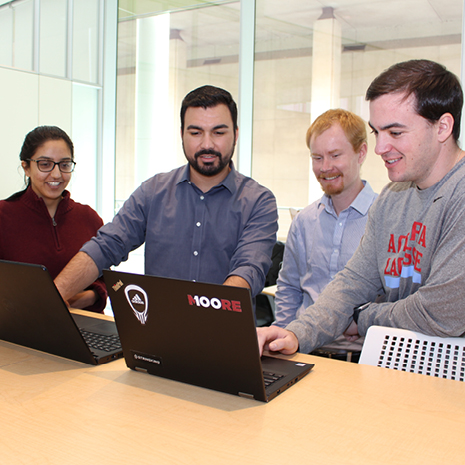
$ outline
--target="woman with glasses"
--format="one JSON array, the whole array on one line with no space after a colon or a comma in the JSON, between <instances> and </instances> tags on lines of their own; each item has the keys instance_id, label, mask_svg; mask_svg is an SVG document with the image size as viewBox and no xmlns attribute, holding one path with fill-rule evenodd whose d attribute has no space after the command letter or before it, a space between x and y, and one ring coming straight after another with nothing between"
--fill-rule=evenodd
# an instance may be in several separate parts
<instances>
[{"instance_id":1,"label":"woman with glasses","mask_svg":"<svg viewBox=\"0 0 465 465\"><path fill-rule=\"evenodd\" d=\"M73 143L67 134L56 126L40 126L28 133L25 138L20 154L21 165L25 174L26 188L4 200L0 201L0 259L45 265L54 279L85 242L95 235L98 229L103 225L103 221L91 207L73 201L66 189L75 166ZM103 280L97 280L91 286L68 301L70 306L100 312L105 308L107 293Z\"/></svg>"}]
</instances>

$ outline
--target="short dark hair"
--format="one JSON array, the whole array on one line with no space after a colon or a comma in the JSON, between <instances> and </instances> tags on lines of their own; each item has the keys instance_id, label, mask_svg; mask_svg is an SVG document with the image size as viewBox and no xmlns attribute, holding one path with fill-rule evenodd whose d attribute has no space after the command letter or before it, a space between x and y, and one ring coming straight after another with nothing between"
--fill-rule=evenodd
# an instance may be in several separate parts
<instances>
[{"instance_id":1,"label":"short dark hair","mask_svg":"<svg viewBox=\"0 0 465 465\"><path fill-rule=\"evenodd\" d=\"M463 92L459 80L456 75L449 71L442 65L432 61L422 59L402 62L392 66L379 75L371 84L366 93L366 100L372 101L383 95L390 93L404 93L407 99L412 93L415 97L415 112L432 123L438 121L443 114L449 113L454 117L453 136L455 141L459 140L461 116L463 103Z\"/></svg>"},{"instance_id":2,"label":"short dark hair","mask_svg":"<svg viewBox=\"0 0 465 465\"><path fill-rule=\"evenodd\" d=\"M180 114L181 120L181 131L184 132L184 121L187 108L192 107L202 107L203 109L214 107L220 104L225 104L229 109L233 123L234 133L237 128L237 106L230 93L224 89L209 85L206 85L193 90L186 95L182 102Z\"/></svg>"}]
</instances>

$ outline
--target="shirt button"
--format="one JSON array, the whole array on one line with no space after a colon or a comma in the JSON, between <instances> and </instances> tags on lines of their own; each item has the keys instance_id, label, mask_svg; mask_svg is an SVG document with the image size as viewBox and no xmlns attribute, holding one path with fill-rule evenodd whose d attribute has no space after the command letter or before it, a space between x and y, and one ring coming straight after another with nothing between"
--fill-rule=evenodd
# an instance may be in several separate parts
<instances>
[{"instance_id":1,"label":"shirt button","mask_svg":"<svg viewBox=\"0 0 465 465\"><path fill-rule=\"evenodd\" d=\"M193 254L194 256L198 256L198 251L194 251Z\"/></svg>"},{"instance_id":2,"label":"shirt button","mask_svg":"<svg viewBox=\"0 0 465 465\"><path fill-rule=\"evenodd\" d=\"M204 195L200 196L200 200L204 200L204 196L202 196Z\"/></svg>"},{"instance_id":3,"label":"shirt button","mask_svg":"<svg viewBox=\"0 0 465 465\"><path fill-rule=\"evenodd\" d=\"M201 225L200 221L199 223L198 221L196 224L197 227L200 227Z\"/></svg>"}]
</instances>

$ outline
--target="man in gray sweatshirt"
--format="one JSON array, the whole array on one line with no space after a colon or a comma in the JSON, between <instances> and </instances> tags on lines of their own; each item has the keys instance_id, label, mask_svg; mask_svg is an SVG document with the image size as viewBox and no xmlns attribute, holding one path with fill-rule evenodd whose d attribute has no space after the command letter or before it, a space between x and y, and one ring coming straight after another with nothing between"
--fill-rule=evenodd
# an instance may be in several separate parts
<instances>
[{"instance_id":1,"label":"man in gray sweatshirt","mask_svg":"<svg viewBox=\"0 0 465 465\"><path fill-rule=\"evenodd\" d=\"M437 63L426 60L412 60L391 66L373 81L366 93L366 98L370 103L370 125L376 137L375 152L383 158L391 182L383 190L370 210L365 234L358 249L346 266L324 290L316 302L284 329L274 326L257 329L260 348L290 354L298 351L307 353L333 340L344 333L350 341L366 333L370 325L397 327L439 336L462 336L465 332L465 311L462 300L465 289L465 168L464 152L458 147L463 96L461 86L456 76Z\"/></svg>"}]
</instances>

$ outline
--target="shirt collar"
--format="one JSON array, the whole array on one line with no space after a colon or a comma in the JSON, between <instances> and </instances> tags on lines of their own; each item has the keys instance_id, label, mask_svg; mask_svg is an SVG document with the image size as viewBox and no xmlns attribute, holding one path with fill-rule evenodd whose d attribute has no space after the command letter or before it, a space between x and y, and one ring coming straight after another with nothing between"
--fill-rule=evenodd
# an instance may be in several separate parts
<instances>
[{"instance_id":1,"label":"shirt collar","mask_svg":"<svg viewBox=\"0 0 465 465\"><path fill-rule=\"evenodd\" d=\"M231 169L226 178L222 181L216 186L214 188L221 186L223 186L228 189L232 194L237 190L236 181L238 174L234 166L234 164L231 160L230 165ZM190 182L190 165L187 163L183 170L178 173L178 178L175 183L177 184L184 182Z\"/></svg>"},{"instance_id":2,"label":"shirt collar","mask_svg":"<svg viewBox=\"0 0 465 465\"><path fill-rule=\"evenodd\" d=\"M362 180L364 187L357 196L348 208L349 209L351 208L357 211L362 215L366 215L376 196L376 195L367 181ZM319 202L319 206L322 204L329 213L334 213L334 208L330 196L324 194Z\"/></svg>"},{"instance_id":3,"label":"shirt collar","mask_svg":"<svg viewBox=\"0 0 465 465\"><path fill-rule=\"evenodd\" d=\"M25 193L20 197L21 201L33 208L37 208L37 206L43 203L45 205L42 198L38 197L38 196L33 190L30 183L27 188ZM59 208L59 210L63 212L69 211L73 208L72 203L70 200L70 191L64 190L62 194L62 198L58 205L57 212Z\"/></svg>"}]
</instances>

